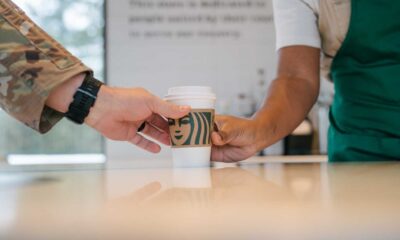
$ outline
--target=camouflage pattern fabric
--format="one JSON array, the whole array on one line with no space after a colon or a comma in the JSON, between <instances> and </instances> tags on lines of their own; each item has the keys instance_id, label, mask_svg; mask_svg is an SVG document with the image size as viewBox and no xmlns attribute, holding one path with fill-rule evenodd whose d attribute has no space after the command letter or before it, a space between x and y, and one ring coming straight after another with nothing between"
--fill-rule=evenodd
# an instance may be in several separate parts
<instances>
[{"instance_id":1,"label":"camouflage pattern fabric","mask_svg":"<svg viewBox=\"0 0 400 240\"><path fill-rule=\"evenodd\" d=\"M45 105L46 100L52 90L65 81L78 74L85 72L91 73L90 69L82 64L81 61L73 56L57 42L36 25L30 18L10 0L0 0L0 104L3 110L23 123L41 133L49 131L64 115L50 108Z\"/></svg>"}]
</instances>

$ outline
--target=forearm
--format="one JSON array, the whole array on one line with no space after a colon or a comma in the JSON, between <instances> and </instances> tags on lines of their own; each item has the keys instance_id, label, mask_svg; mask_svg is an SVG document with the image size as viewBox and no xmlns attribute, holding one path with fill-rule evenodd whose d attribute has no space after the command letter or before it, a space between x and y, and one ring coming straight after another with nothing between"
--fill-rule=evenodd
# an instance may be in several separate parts
<instances>
[{"instance_id":1,"label":"forearm","mask_svg":"<svg viewBox=\"0 0 400 240\"><path fill-rule=\"evenodd\" d=\"M257 113L250 119L246 119L229 116L216 116L217 131L212 134L213 147L212 154L213 161L233 162L246 159L276 142L290 133L300 124L316 101L319 91L319 67L320 49L306 46L293 46L284 48L279 51L278 77L272 83L264 103Z\"/></svg>"},{"instance_id":2,"label":"forearm","mask_svg":"<svg viewBox=\"0 0 400 240\"><path fill-rule=\"evenodd\" d=\"M317 99L319 93L320 83L319 65L320 53L320 49L304 46L292 46L280 50L277 77L271 85L265 102L261 108L254 116L257 134L258 146L261 149L274 143L291 133L305 118Z\"/></svg>"},{"instance_id":3,"label":"forearm","mask_svg":"<svg viewBox=\"0 0 400 240\"><path fill-rule=\"evenodd\" d=\"M66 82L70 83L71 79L80 74L91 71L52 38L43 31L9 0L0 1L0 56L1 54L0 63L3 69L0 75L0 105L6 112L26 125L42 133L49 131L63 116L60 112L65 112L65 105L72 100L73 94L61 94L64 96L70 96L70 99L60 98L48 99L58 88ZM76 81L74 86L79 84ZM25 27L29 25L29 29Z\"/></svg>"},{"instance_id":4,"label":"forearm","mask_svg":"<svg viewBox=\"0 0 400 240\"><path fill-rule=\"evenodd\" d=\"M272 82L267 98L258 112L253 117L255 121L256 127L259 134L258 139L259 144L258 148L262 149L271 145L291 133L305 118L317 99L319 90L319 85L301 78L285 75L287 76L282 75Z\"/></svg>"}]
</instances>

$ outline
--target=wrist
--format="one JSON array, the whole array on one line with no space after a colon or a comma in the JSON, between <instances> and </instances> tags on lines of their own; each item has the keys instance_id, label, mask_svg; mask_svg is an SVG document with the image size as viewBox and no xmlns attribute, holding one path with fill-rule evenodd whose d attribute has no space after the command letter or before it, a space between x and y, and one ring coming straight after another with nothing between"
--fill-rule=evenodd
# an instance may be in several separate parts
<instances>
[{"instance_id":1,"label":"wrist","mask_svg":"<svg viewBox=\"0 0 400 240\"><path fill-rule=\"evenodd\" d=\"M262 150L273 144L274 142L278 140L277 138L276 140L276 127L273 125L271 120L264 118L260 117L256 117L252 119L253 123L253 130L255 137L255 144L258 151Z\"/></svg>"},{"instance_id":2,"label":"wrist","mask_svg":"<svg viewBox=\"0 0 400 240\"><path fill-rule=\"evenodd\" d=\"M106 114L110 113L110 109L112 109L113 101L114 101L113 94L113 88L105 85L102 85L99 90L94 106L90 109L89 115L87 116L84 123L94 128L97 128L94 126L98 125L101 120Z\"/></svg>"}]
</instances>

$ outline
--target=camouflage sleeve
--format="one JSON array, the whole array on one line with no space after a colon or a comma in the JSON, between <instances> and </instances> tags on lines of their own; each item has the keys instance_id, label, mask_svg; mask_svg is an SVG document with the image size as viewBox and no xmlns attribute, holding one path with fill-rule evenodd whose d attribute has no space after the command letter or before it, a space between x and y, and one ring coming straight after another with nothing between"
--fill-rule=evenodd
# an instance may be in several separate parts
<instances>
[{"instance_id":1,"label":"camouflage sleeve","mask_svg":"<svg viewBox=\"0 0 400 240\"><path fill-rule=\"evenodd\" d=\"M50 108L45 105L46 100L52 90L63 82L80 73L91 71L53 39L36 25L15 5L9 0L0 0L0 105L5 111L28 126L42 133L49 131L64 115Z\"/></svg>"}]
</instances>

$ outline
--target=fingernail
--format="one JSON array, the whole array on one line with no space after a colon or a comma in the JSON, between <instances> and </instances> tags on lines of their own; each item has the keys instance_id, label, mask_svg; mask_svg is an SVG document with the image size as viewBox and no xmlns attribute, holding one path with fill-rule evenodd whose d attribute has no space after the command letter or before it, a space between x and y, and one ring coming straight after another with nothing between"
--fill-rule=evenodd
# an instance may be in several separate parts
<instances>
[{"instance_id":1,"label":"fingernail","mask_svg":"<svg viewBox=\"0 0 400 240\"><path fill-rule=\"evenodd\" d=\"M179 109L181 112L186 112L191 109L190 108L189 106L180 106Z\"/></svg>"}]
</instances>

